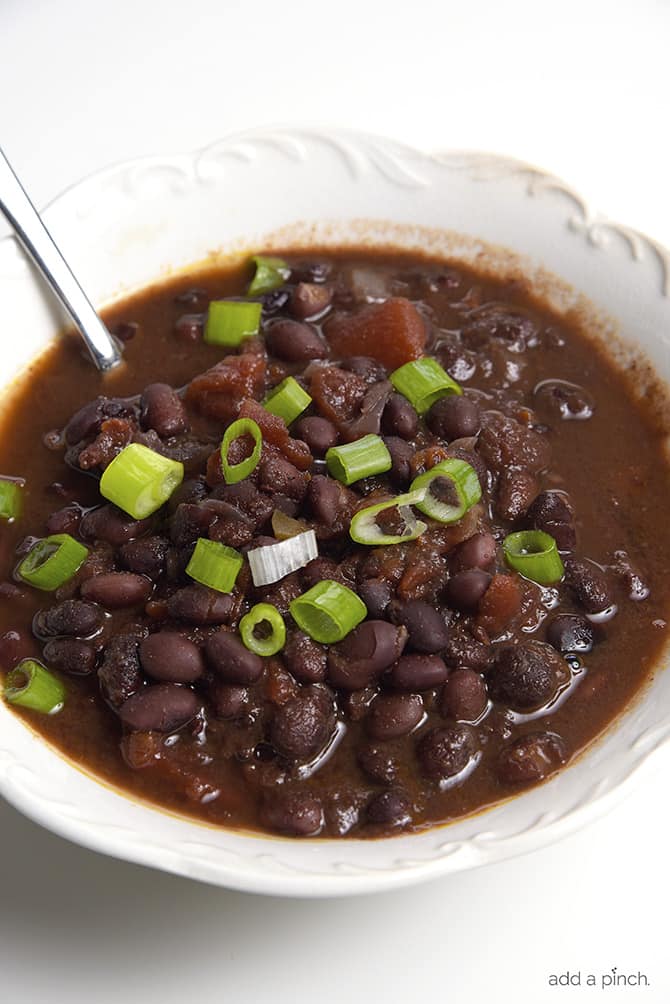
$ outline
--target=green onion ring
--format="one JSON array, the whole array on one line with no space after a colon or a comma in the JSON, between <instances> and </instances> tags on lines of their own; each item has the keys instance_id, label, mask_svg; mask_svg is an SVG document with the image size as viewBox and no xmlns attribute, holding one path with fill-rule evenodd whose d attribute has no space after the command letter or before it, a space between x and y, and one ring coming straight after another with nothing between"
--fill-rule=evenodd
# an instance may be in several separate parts
<instances>
[{"instance_id":1,"label":"green onion ring","mask_svg":"<svg viewBox=\"0 0 670 1004\"><path fill-rule=\"evenodd\" d=\"M228 426L224 434L220 449L222 469L226 484L236 484L253 473L260 460L262 449L262 434L259 426L253 419L242 418L236 420ZM233 441L245 435L251 436L254 441L254 447L250 456L236 464L228 464L228 453Z\"/></svg>"},{"instance_id":2,"label":"green onion ring","mask_svg":"<svg viewBox=\"0 0 670 1004\"><path fill-rule=\"evenodd\" d=\"M286 629L284 620L278 610L270 603L258 603L240 620L239 628L243 643L251 651L258 655L266 657L273 656L284 647L286 639ZM271 634L265 638L259 638L254 631L258 626L265 623L271 627Z\"/></svg>"}]
</instances>

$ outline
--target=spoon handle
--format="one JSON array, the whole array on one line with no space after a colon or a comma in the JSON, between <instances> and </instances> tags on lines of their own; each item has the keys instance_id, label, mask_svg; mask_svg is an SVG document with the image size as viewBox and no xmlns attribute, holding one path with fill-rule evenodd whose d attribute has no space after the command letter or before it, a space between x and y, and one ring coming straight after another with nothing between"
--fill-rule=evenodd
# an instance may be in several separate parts
<instances>
[{"instance_id":1,"label":"spoon handle","mask_svg":"<svg viewBox=\"0 0 670 1004\"><path fill-rule=\"evenodd\" d=\"M103 372L117 365L122 359L116 342L91 304L55 243L0 148L0 209L14 229L19 240L40 271L83 337L93 362Z\"/></svg>"}]
</instances>

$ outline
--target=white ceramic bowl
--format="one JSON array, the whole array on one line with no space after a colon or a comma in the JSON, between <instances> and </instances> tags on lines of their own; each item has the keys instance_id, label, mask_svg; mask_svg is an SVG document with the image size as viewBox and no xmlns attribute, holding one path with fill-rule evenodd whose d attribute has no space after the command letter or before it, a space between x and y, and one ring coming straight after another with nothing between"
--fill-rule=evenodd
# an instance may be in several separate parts
<instances>
[{"instance_id":1,"label":"white ceramic bowl","mask_svg":"<svg viewBox=\"0 0 670 1004\"><path fill-rule=\"evenodd\" d=\"M465 262L481 262L504 274L521 270L560 309L578 310L607 339L619 331L630 347L618 350L624 359L638 358L641 350L664 380L670 378L670 259L663 249L635 232L591 216L580 198L562 183L525 164L480 154L428 155L376 136L280 129L232 136L196 154L144 159L111 168L71 188L50 206L44 216L95 303L100 304L216 252L299 243L389 243L447 254ZM630 788L642 768L659 761L670 735L670 674L659 671L643 696L597 744L555 779L487 812L426 832L376 841L283 839L216 829L155 809L117 792L71 764L34 734L0 702L0 790L19 810L63 836L105 853L220 885L257 892L305 896L337 895L392 888L525 852L561 837L598 815ZM61 319L11 237L0 242L0 299L3 319L2 382L7 384L56 333Z\"/></svg>"}]
</instances>

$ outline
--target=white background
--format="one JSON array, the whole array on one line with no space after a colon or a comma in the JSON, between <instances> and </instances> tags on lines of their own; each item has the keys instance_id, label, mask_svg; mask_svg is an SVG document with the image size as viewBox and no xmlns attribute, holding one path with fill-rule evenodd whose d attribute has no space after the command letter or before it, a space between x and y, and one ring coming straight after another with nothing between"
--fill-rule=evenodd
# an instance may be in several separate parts
<instances>
[{"instance_id":1,"label":"white background","mask_svg":"<svg viewBox=\"0 0 670 1004\"><path fill-rule=\"evenodd\" d=\"M668 129L670 6L666 0L527 2L395 0L245 0L0 0L0 143L39 205L87 173L127 157L192 149L238 129L278 122L350 126L388 134L428 149L469 148L511 154L556 173L582 192L592 206L670 245ZM212 1001L217 1002L447 1002L650 1001L670 1001L666 907L668 892L668 784L658 773L607 818L559 845L520 859L401 892L349 900L303 902L246 896L200 885L98 856L53 837L0 802L0 1001L4 1004ZM619 972L645 972L651 987L636 989L549 988L549 975L566 971L601 974L616 966Z\"/></svg>"}]
</instances>

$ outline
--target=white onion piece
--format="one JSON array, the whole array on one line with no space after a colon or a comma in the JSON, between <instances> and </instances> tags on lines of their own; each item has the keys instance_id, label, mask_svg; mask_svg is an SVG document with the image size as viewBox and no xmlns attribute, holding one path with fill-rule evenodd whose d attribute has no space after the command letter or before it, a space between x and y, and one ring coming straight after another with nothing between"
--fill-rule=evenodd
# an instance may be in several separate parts
<instances>
[{"instance_id":1,"label":"white onion piece","mask_svg":"<svg viewBox=\"0 0 670 1004\"><path fill-rule=\"evenodd\" d=\"M318 546L314 531L310 529L278 543L259 547L249 551L247 555L254 585L258 587L279 581L289 574L303 567L318 556Z\"/></svg>"}]
</instances>

